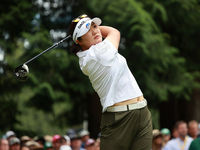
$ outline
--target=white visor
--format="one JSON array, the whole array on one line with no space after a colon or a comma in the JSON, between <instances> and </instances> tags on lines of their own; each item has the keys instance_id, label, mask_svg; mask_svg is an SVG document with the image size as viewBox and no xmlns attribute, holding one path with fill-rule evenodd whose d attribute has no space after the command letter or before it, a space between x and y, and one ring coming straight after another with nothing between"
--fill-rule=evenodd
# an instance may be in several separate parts
<instances>
[{"instance_id":1,"label":"white visor","mask_svg":"<svg viewBox=\"0 0 200 150\"><path fill-rule=\"evenodd\" d=\"M78 38L82 36L87 33L90 29L91 24L93 21L96 25L100 25L102 21L101 20L100 18L95 18L91 19L87 17L86 18L82 18L77 24L73 33L73 40L76 44L77 42L76 43L77 38Z\"/></svg>"}]
</instances>

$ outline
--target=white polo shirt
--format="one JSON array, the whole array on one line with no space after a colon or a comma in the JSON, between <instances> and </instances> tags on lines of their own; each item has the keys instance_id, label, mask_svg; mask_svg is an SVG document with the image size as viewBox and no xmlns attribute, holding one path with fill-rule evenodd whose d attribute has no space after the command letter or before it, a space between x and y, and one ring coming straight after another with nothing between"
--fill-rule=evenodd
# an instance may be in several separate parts
<instances>
[{"instance_id":1,"label":"white polo shirt","mask_svg":"<svg viewBox=\"0 0 200 150\"><path fill-rule=\"evenodd\" d=\"M193 140L194 139L188 136L187 135L185 141L183 141L179 138L172 139L169 141L167 143L163 149L164 150L189 150L190 145Z\"/></svg>"},{"instance_id":2,"label":"white polo shirt","mask_svg":"<svg viewBox=\"0 0 200 150\"><path fill-rule=\"evenodd\" d=\"M117 50L112 44L109 40L106 39L101 42L97 44L92 46L87 50L78 52L77 55L79 58L79 64L81 69L83 73L89 77L90 81L91 82L94 89L96 91L100 98L101 104L103 108L103 112L106 111L106 108L113 105L113 104L117 103L134 98L138 97L143 95L134 77L130 71L127 64L126 60L123 56L119 54Z\"/></svg>"}]
</instances>

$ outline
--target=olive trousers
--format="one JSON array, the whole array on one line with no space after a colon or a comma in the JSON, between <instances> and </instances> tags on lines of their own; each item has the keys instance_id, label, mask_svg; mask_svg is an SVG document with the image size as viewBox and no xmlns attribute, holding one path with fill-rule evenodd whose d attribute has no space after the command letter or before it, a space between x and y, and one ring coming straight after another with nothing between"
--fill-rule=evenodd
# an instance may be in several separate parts
<instances>
[{"instance_id":1,"label":"olive trousers","mask_svg":"<svg viewBox=\"0 0 200 150\"><path fill-rule=\"evenodd\" d=\"M147 106L145 107L140 109L136 109L127 111L119 112L105 112L102 114L101 125L101 133L100 146L100 150L149 150L151 149L152 141L152 123L151 114L149 111Z\"/></svg>"}]
</instances>

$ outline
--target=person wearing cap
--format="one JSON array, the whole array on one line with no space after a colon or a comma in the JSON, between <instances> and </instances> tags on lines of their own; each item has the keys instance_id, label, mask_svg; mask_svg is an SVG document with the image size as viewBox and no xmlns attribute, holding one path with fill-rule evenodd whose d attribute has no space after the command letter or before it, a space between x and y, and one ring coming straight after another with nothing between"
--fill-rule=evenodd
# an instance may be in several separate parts
<instances>
[{"instance_id":1,"label":"person wearing cap","mask_svg":"<svg viewBox=\"0 0 200 150\"><path fill-rule=\"evenodd\" d=\"M53 136L47 135L45 135L44 138L46 142L52 142L53 138Z\"/></svg>"},{"instance_id":2,"label":"person wearing cap","mask_svg":"<svg viewBox=\"0 0 200 150\"><path fill-rule=\"evenodd\" d=\"M67 134L69 137L71 141L71 146L72 150L85 150L85 149L81 147L81 143L82 143L79 135L75 130L71 129L67 132Z\"/></svg>"},{"instance_id":3,"label":"person wearing cap","mask_svg":"<svg viewBox=\"0 0 200 150\"><path fill-rule=\"evenodd\" d=\"M70 146L71 145L71 141L69 137L70 136L65 135L64 134L63 138L62 142L63 140L63 145L69 145Z\"/></svg>"},{"instance_id":4,"label":"person wearing cap","mask_svg":"<svg viewBox=\"0 0 200 150\"><path fill-rule=\"evenodd\" d=\"M90 140L90 135L89 131L85 130L81 130L79 133L82 143L81 146L83 148L85 148L85 143L86 143L89 138Z\"/></svg>"},{"instance_id":5,"label":"person wearing cap","mask_svg":"<svg viewBox=\"0 0 200 150\"><path fill-rule=\"evenodd\" d=\"M152 150L161 150L162 148L163 142L164 138L163 140L163 135L158 129L154 129L153 132L152 148Z\"/></svg>"},{"instance_id":6,"label":"person wearing cap","mask_svg":"<svg viewBox=\"0 0 200 150\"><path fill-rule=\"evenodd\" d=\"M95 141L94 146L94 150L100 150L100 138L98 137Z\"/></svg>"},{"instance_id":7,"label":"person wearing cap","mask_svg":"<svg viewBox=\"0 0 200 150\"><path fill-rule=\"evenodd\" d=\"M164 146L163 150L189 150L189 147L191 143L194 140L186 134L188 134L188 130L187 123L185 121L179 120L181 121L177 121L175 124L175 127L177 131L178 135L178 137L176 138L174 138L168 141L166 145Z\"/></svg>"},{"instance_id":8,"label":"person wearing cap","mask_svg":"<svg viewBox=\"0 0 200 150\"><path fill-rule=\"evenodd\" d=\"M33 140L30 140L26 142L25 145L26 146L28 146L30 150L43 150L44 147L37 142Z\"/></svg>"},{"instance_id":9,"label":"person wearing cap","mask_svg":"<svg viewBox=\"0 0 200 150\"><path fill-rule=\"evenodd\" d=\"M9 150L9 143L7 139L2 138L1 140L0 138L0 150Z\"/></svg>"},{"instance_id":10,"label":"person wearing cap","mask_svg":"<svg viewBox=\"0 0 200 150\"><path fill-rule=\"evenodd\" d=\"M39 136L39 138L37 135L35 138L34 136L34 141L35 141L40 144L40 146L44 147L45 141L44 137L43 136Z\"/></svg>"},{"instance_id":11,"label":"person wearing cap","mask_svg":"<svg viewBox=\"0 0 200 150\"><path fill-rule=\"evenodd\" d=\"M52 139L53 146L55 150L59 150L61 145L63 145L63 140L62 139L64 138L60 135L57 134L53 136L53 141Z\"/></svg>"},{"instance_id":12,"label":"person wearing cap","mask_svg":"<svg viewBox=\"0 0 200 150\"><path fill-rule=\"evenodd\" d=\"M69 137L70 136L64 135L62 139L62 145L61 145L59 150L72 150L71 147L71 141Z\"/></svg>"},{"instance_id":13,"label":"person wearing cap","mask_svg":"<svg viewBox=\"0 0 200 150\"><path fill-rule=\"evenodd\" d=\"M6 135L7 140L9 141L10 138L15 137L16 137L15 133L12 131L7 131L5 135Z\"/></svg>"},{"instance_id":14,"label":"person wearing cap","mask_svg":"<svg viewBox=\"0 0 200 150\"><path fill-rule=\"evenodd\" d=\"M102 150L121 150L140 149L142 146L144 150L151 150L152 138L152 122L150 113L147 106L147 100L143 98L143 94L127 64L126 60L118 51L120 40L120 32L115 28L107 26L100 26L102 21L98 18L91 19L86 15L82 15L72 20L69 30L69 34L73 38L74 43L71 47L70 51L74 53L78 56L80 68L84 74L88 76L93 87L100 98L102 107L101 128L101 141L100 146Z\"/></svg>"},{"instance_id":15,"label":"person wearing cap","mask_svg":"<svg viewBox=\"0 0 200 150\"><path fill-rule=\"evenodd\" d=\"M45 142L44 145L44 150L54 150L54 148L52 142Z\"/></svg>"},{"instance_id":16,"label":"person wearing cap","mask_svg":"<svg viewBox=\"0 0 200 150\"><path fill-rule=\"evenodd\" d=\"M20 140L16 137L11 137L9 140L9 150L20 150Z\"/></svg>"},{"instance_id":17,"label":"person wearing cap","mask_svg":"<svg viewBox=\"0 0 200 150\"><path fill-rule=\"evenodd\" d=\"M29 136L25 135L20 138L21 147L25 145L25 143L31 140L31 138Z\"/></svg>"},{"instance_id":18,"label":"person wearing cap","mask_svg":"<svg viewBox=\"0 0 200 150\"><path fill-rule=\"evenodd\" d=\"M167 128L163 128L162 127L161 132L163 135L164 141L163 142L163 146L162 146L163 148L166 144L171 138L171 133L169 129Z\"/></svg>"},{"instance_id":19,"label":"person wearing cap","mask_svg":"<svg viewBox=\"0 0 200 150\"><path fill-rule=\"evenodd\" d=\"M95 145L95 140L90 138L88 139L87 140L85 144L85 149L88 150L94 150L95 148L94 143Z\"/></svg>"}]
</instances>

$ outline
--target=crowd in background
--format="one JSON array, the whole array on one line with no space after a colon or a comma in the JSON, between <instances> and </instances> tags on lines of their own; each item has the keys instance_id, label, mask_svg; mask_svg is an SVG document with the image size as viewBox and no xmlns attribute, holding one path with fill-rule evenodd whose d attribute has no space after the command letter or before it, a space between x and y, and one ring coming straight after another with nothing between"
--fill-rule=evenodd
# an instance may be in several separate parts
<instances>
[{"instance_id":1,"label":"crowd in background","mask_svg":"<svg viewBox=\"0 0 200 150\"><path fill-rule=\"evenodd\" d=\"M181 120L176 122L173 129L172 128L172 133L168 128L164 128L160 130L156 129L153 130L153 131L152 150L200 150L200 124L195 120L191 120L190 122L186 123L186 122Z\"/></svg>"},{"instance_id":2,"label":"crowd in background","mask_svg":"<svg viewBox=\"0 0 200 150\"><path fill-rule=\"evenodd\" d=\"M100 137L94 139L90 137L90 133L86 130L81 130L80 132L76 132L76 131L72 129L67 131L66 135L58 135L58 134L51 136L47 135L43 137L37 137L32 138L26 135L22 136L20 138L16 136L15 132L11 131L7 131L2 137L0 143L0 150L100 150ZM168 128L158 129L154 129L153 131L152 150L200 150L200 125L195 119L187 123L184 121L177 121L174 126L171 132Z\"/></svg>"},{"instance_id":3,"label":"crowd in background","mask_svg":"<svg viewBox=\"0 0 200 150\"><path fill-rule=\"evenodd\" d=\"M68 130L66 135L61 135L57 134L52 136L48 135L41 137L35 136L37 137L32 138L26 135L19 137L18 138L14 131L7 131L2 137L0 141L0 150L100 150L100 138L95 139L91 138L90 137L90 133L86 130L82 130L79 132L75 131L77 130L69 129L71 130Z\"/></svg>"}]
</instances>

